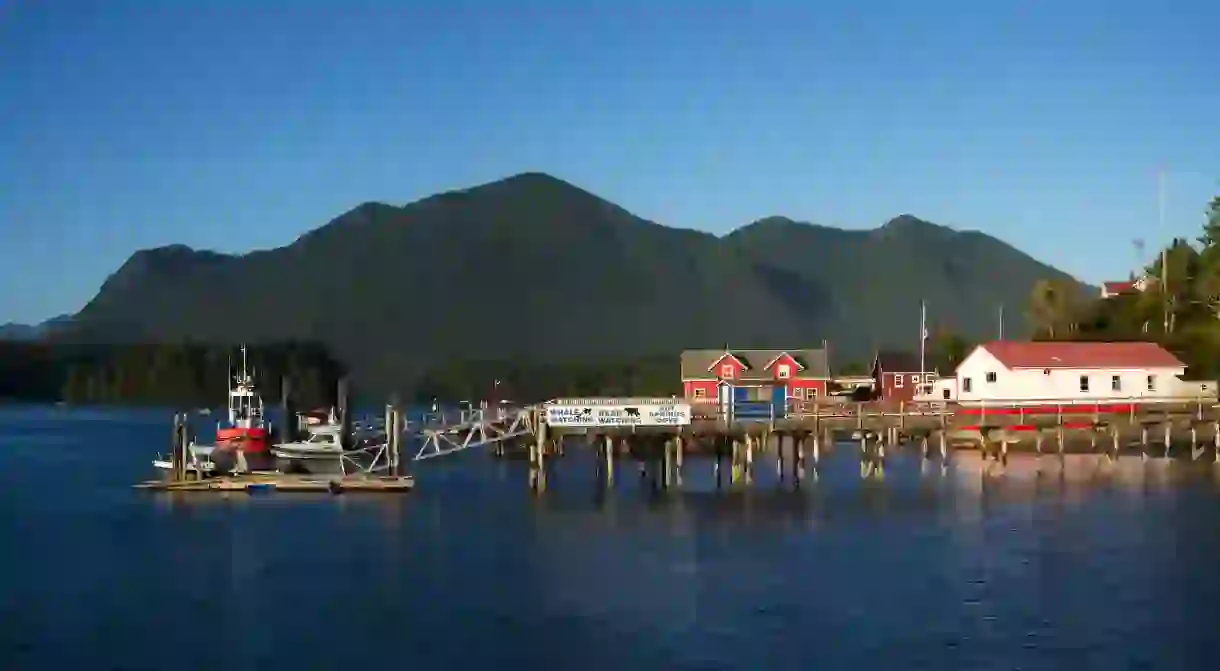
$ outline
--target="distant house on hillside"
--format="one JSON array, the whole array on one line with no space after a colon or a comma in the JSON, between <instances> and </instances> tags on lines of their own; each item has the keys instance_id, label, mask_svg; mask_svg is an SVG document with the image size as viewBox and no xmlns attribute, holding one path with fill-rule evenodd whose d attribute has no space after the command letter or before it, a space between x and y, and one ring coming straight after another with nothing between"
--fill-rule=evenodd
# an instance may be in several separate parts
<instances>
[{"instance_id":1,"label":"distant house on hillside","mask_svg":"<svg viewBox=\"0 0 1220 671\"><path fill-rule=\"evenodd\" d=\"M1186 366L1171 353L1152 342L1036 342L994 341L981 344L963 361L956 371L957 401L964 404L1050 405L1076 403L1155 401L1180 396L1185 385L1180 378Z\"/></svg>"},{"instance_id":2,"label":"distant house on hillside","mask_svg":"<svg viewBox=\"0 0 1220 671\"><path fill-rule=\"evenodd\" d=\"M930 370L926 359L922 366L918 355L900 351L880 351L875 357L872 368L872 374L876 396L879 400L894 401L912 401L917 393L928 394L938 377L937 370Z\"/></svg>"},{"instance_id":3,"label":"distant house on hillside","mask_svg":"<svg viewBox=\"0 0 1220 671\"><path fill-rule=\"evenodd\" d=\"M681 372L685 398L695 403L718 403L723 407L739 402L770 401L781 414L790 400L815 400L826 395L830 376L827 353L824 348L786 350L686 350L681 355Z\"/></svg>"},{"instance_id":4,"label":"distant house on hillside","mask_svg":"<svg viewBox=\"0 0 1220 671\"><path fill-rule=\"evenodd\" d=\"M1105 299L1125 294L1138 293L1145 291L1148 287L1150 283L1146 277L1142 277L1131 280L1123 281L1102 282L1101 290L1101 298Z\"/></svg>"}]
</instances>

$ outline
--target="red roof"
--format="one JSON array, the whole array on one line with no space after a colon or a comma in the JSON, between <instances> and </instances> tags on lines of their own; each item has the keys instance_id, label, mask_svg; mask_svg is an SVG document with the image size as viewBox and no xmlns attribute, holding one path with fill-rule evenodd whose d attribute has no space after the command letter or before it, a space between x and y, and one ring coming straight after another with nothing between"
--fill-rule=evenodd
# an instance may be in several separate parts
<instances>
[{"instance_id":1,"label":"red roof","mask_svg":"<svg viewBox=\"0 0 1220 671\"><path fill-rule=\"evenodd\" d=\"M1095 369L1118 368L1126 369L1159 368L1180 368L1185 366L1181 361L1156 343L1146 342L1040 342L992 341L980 345L1008 368L1074 368Z\"/></svg>"},{"instance_id":2,"label":"red roof","mask_svg":"<svg viewBox=\"0 0 1220 671\"><path fill-rule=\"evenodd\" d=\"M1104 282L1103 287L1107 294L1116 294L1135 291L1136 287L1134 281L1119 281L1117 282Z\"/></svg>"}]
</instances>

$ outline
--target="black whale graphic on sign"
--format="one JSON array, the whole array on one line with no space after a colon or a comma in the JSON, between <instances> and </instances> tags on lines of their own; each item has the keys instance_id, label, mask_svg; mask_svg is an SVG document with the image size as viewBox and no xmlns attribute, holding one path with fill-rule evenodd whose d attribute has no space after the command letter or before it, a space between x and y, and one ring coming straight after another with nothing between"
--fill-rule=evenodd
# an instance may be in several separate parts
<instances>
[{"instance_id":1,"label":"black whale graphic on sign","mask_svg":"<svg viewBox=\"0 0 1220 671\"><path fill-rule=\"evenodd\" d=\"M624 408L624 412L626 416L631 417L640 417L640 413L639 408L630 407Z\"/></svg>"},{"instance_id":2,"label":"black whale graphic on sign","mask_svg":"<svg viewBox=\"0 0 1220 671\"><path fill-rule=\"evenodd\" d=\"M592 408L583 408L581 411L581 415L584 417L588 417L591 416L592 412Z\"/></svg>"}]
</instances>

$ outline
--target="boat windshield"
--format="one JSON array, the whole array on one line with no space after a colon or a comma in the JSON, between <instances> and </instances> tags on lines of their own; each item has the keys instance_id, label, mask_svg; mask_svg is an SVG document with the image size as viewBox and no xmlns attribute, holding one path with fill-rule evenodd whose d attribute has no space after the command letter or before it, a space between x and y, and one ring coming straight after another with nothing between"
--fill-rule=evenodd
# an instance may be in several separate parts
<instances>
[{"instance_id":1,"label":"boat windshield","mask_svg":"<svg viewBox=\"0 0 1220 671\"><path fill-rule=\"evenodd\" d=\"M334 444L334 436L329 434L315 434L309 438L308 443L321 444Z\"/></svg>"}]
</instances>

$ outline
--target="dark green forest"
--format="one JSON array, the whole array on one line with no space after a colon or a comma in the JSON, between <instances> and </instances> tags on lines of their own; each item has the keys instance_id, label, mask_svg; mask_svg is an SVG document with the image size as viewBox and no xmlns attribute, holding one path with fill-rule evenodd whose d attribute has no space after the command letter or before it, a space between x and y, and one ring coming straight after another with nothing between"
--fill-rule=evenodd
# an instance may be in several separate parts
<instances>
[{"instance_id":1,"label":"dark green forest","mask_svg":"<svg viewBox=\"0 0 1220 671\"><path fill-rule=\"evenodd\" d=\"M228 366L239 366L239 349L222 346L195 344L159 345L70 345L31 341L0 341L0 400L83 403L166 404L212 407L226 402ZM290 376L294 399L303 404L329 405L334 402L338 380L344 369L322 346L304 343L279 343L250 348L249 361L265 399L269 402L279 398L283 376Z\"/></svg>"},{"instance_id":2,"label":"dark green forest","mask_svg":"<svg viewBox=\"0 0 1220 671\"><path fill-rule=\"evenodd\" d=\"M237 349L196 344L79 346L38 342L0 342L0 400L121 404L174 404L205 407L221 403L227 390L226 369L239 360ZM435 398L445 402L499 400L527 403L555 397L588 396L666 396L682 394L677 352L673 355L610 361L553 363L522 360L470 360L449 362L430 368L410 386L407 398L423 403ZM265 399L271 403L280 397L283 376L291 377L294 401L301 404L323 406L334 404L337 382L346 369L320 345L295 343L252 346L249 357ZM928 366L951 370L973 344L949 332L934 333L928 347ZM838 374L868 374L871 361L856 361L840 368ZM359 379L353 384L359 397Z\"/></svg>"}]
</instances>

